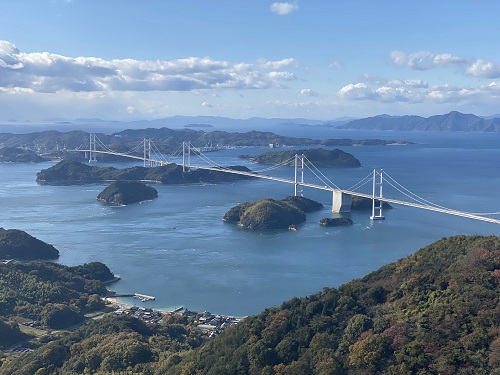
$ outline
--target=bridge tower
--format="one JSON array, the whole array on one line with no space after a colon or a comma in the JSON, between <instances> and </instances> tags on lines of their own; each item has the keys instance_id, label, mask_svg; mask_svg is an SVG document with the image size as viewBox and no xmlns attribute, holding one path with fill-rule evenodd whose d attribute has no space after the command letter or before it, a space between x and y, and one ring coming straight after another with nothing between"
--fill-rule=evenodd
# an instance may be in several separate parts
<instances>
[{"instance_id":1,"label":"bridge tower","mask_svg":"<svg viewBox=\"0 0 500 375\"><path fill-rule=\"evenodd\" d=\"M182 148L183 156L182 160L183 172L188 171L190 171L191 164L190 164L191 144L190 142L185 142L185 140L182 144ZM186 158L187 160L187 166L186 163ZM187 156L186 153L186 149L187 151Z\"/></svg>"},{"instance_id":2,"label":"bridge tower","mask_svg":"<svg viewBox=\"0 0 500 375\"><path fill-rule=\"evenodd\" d=\"M146 137L143 141L144 145L144 151L143 155L144 163L144 167L148 167L147 166L151 167L153 166L153 162L151 160L151 139L146 139Z\"/></svg>"},{"instance_id":3,"label":"bridge tower","mask_svg":"<svg viewBox=\"0 0 500 375\"><path fill-rule=\"evenodd\" d=\"M89 163L96 162L97 162L96 155L96 137L95 133L90 133L89 138Z\"/></svg>"},{"instance_id":4,"label":"bridge tower","mask_svg":"<svg viewBox=\"0 0 500 375\"><path fill-rule=\"evenodd\" d=\"M294 177L294 195L297 196L300 194L301 197L303 197L304 189L304 155L302 154L299 158L299 155L295 153L295 161L294 166L295 170ZM300 172L300 191L298 191L298 187L299 183L298 178L299 170ZM299 164L299 159L300 157L300 162Z\"/></svg>"},{"instance_id":5,"label":"bridge tower","mask_svg":"<svg viewBox=\"0 0 500 375\"><path fill-rule=\"evenodd\" d=\"M373 173L372 199L372 214L370 217L371 220L383 220L386 218L382 214L382 206L383 202L379 199L377 205L376 198L376 194L377 186L379 189L379 198L383 198L383 191L382 187L383 183L383 172L381 169L378 173L374 168Z\"/></svg>"}]
</instances>

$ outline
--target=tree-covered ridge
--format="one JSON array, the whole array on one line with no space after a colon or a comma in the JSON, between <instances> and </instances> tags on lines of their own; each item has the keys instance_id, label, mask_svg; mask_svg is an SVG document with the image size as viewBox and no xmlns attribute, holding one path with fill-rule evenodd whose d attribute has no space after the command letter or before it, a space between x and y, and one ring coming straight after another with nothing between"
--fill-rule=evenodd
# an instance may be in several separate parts
<instances>
[{"instance_id":1,"label":"tree-covered ridge","mask_svg":"<svg viewBox=\"0 0 500 375\"><path fill-rule=\"evenodd\" d=\"M361 279L354 280L337 289L329 288L306 298L294 298L277 308L267 309L257 316L250 317L232 329L205 344L201 349L186 354L179 364L169 369L168 374L385 374L500 374L500 241L499 237L458 236L441 240L420 250L416 254L381 268Z\"/></svg>"},{"instance_id":2,"label":"tree-covered ridge","mask_svg":"<svg viewBox=\"0 0 500 375\"><path fill-rule=\"evenodd\" d=\"M209 144L224 146L245 146L266 147L270 144L277 142L282 145L295 146L314 146L318 145L331 146L371 145L406 144L411 142L370 139L361 140L345 139L336 139L322 140L281 136L271 132L251 131L243 133L237 132L213 131L209 132L189 129L172 129L164 127L162 128L130 129L109 135L100 133L96 135L105 145L118 152L127 152L135 147L146 138L152 140L161 152L167 153L174 152L185 141L199 147ZM89 133L77 130L65 132L51 130L47 131L21 134L0 133L0 143L10 147L31 146L35 145L37 152L44 152L56 149L63 145L68 149L77 149L86 143L88 147Z\"/></svg>"},{"instance_id":3,"label":"tree-covered ridge","mask_svg":"<svg viewBox=\"0 0 500 375\"><path fill-rule=\"evenodd\" d=\"M127 205L152 199L157 197L158 193L156 189L137 181L115 181L107 187L97 196L97 200L108 203L115 206Z\"/></svg>"},{"instance_id":4,"label":"tree-covered ridge","mask_svg":"<svg viewBox=\"0 0 500 375\"><path fill-rule=\"evenodd\" d=\"M107 316L100 320L90 322L66 336L48 343L0 367L0 372L15 375L36 374L124 373L137 374L232 374L465 374L500 374L500 237L456 236L438 241L401 260L385 266L363 278L354 280L335 289L329 288L305 298L294 298L277 307L270 308L255 316L249 317L214 339L206 340L190 324L186 315L168 315L161 325L148 325L130 317ZM0 329L10 329L1 324Z\"/></svg>"},{"instance_id":5,"label":"tree-covered ridge","mask_svg":"<svg viewBox=\"0 0 500 375\"><path fill-rule=\"evenodd\" d=\"M15 147L2 147L0 150L0 162L42 162L47 160L37 154L33 151L19 148Z\"/></svg>"},{"instance_id":6,"label":"tree-covered ridge","mask_svg":"<svg viewBox=\"0 0 500 375\"><path fill-rule=\"evenodd\" d=\"M320 203L318 202L302 196L289 196L281 200L284 202L290 204L296 207L306 213L312 212L320 210L325 207Z\"/></svg>"},{"instance_id":7,"label":"tree-covered ridge","mask_svg":"<svg viewBox=\"0 0 500 375\"><path fill-rule=\"evenodd\" d=\"M277 165L285 162L290 159L294 159L287 165L294 165L294 160L295 155L303 155L317 167L357 167L361 166L360 161L350 154L338 149L331 150L319 148L319 149L296 150L276 151L268 151L251 158L252 161L261 164L266 164Z\"/></svg>"},{"instance_id":8,"label":"tree-covered ridge","mask_svg":"<svg viewBox=\"0 0 500 375\"><path fill-rule=\"evenodd\" d=\"M52 246L34 237L23 231L15 229L8 229L0 228L0 259L19 259L23 260L40 259L55 259L59 257L59 251Z\"/></svg>"},{"instance_id":9,"label":"tree-covered ridge","mask_svg":"<svg viewBox=\"0 0 500 375\"><path fill-rule=\"evenodd\" d=\"M70 267L39 260L22 263L11 263L0 265L0 316L7 318L23 318L37 322L41 325L55 328L59 328L82 321L84 312L102 309L104 305L100 297L106 295L107 290L103 282L113 280L113 275L107 266L98 262L94 262L79 266Z\"/></svg>"},{"instance_id":10,"label":"tree-covered ridge","mask_svg":"<svg viewBox=\"0 0 500 375\"><path fill-rule=\"evenodd\" d=\"M90 321L85 325L64 337L53 341L24 356L14 359L0 368L1 374L18 375L47 374L156 374L164 374L166 370L180 361L182 353L200 346L206 338L200 331L191 326L185 317L170 315L162 324L150 325L132 317L109 314L98 320Z\"/></svg>"},{"instance_id":11,"label":"tree-covered ridge","mask_svg":"<svg viewBox=\"0 0 500 375\"><path fill-rule=\"evenodd\" d=\"M175 164L170 164L151 168L141 167L134 167L121 169L117 169L113 167L106 167L92 166L75 161L62 161L49 168L44 169L37 173L37 182L48 184L71 184L99 182L104 181L121 180L152 181L164 184L175 184L209 182L228 182L243 179L248 179L253 177L231 173L219 171L198 169L190 171L183 171L182 166ZM251 172L248 168L241 166L230 166L225 168L245 172Z\"/></svg>"},{"instance_id":12,"label":"tree-covered ridge","mask_svg":"<svg viewBox=\"0 0 500 375\"><path fill-rule=\"evenodd\" d=\"M230 209L223 217L223 222L234 223L238 223L242 226L249 229L285 229L292 225L297 225L303 223L306 219L305 213L315 211L323 208L323 205L307 198L301 197L288 197L282 200L263 199L253 202L248 202L242 203Z\"/></svg>"},{"instance_id":13,"label":"tree-covered ridge","mask_svg":"<svg viewBox=\"0 0 500 375\"><path fill-rule=\"evenodd\" d=\"M10 345L14 344L27 338L28 336L22 333L19 328L19 324L12 322L5 322L0 317L0 348ZM1 363L0 365L0 373L1 371Z\"/></svg>"}]
</instances>

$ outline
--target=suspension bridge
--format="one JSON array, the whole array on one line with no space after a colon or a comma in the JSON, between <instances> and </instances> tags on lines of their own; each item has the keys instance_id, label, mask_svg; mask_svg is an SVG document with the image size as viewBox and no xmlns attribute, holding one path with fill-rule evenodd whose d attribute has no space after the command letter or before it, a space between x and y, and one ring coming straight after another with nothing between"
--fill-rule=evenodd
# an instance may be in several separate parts
<instances>
[{"instance_id":1,"label":"suspension bridge","mask_svg":"<svg viewBox=\"0 0 500 375\"><path fill-rule=\"evenodd\" d=\"M429 201L412 192L399 183L383 170L375 170L349 189L342 189L335 184L318 169L303 155L297 155L277 165L258 171L242 171L228 168L218 164L206 156L203 152L203 148L195 147L189 142L183 142L176 152L168 157L173 158L182 156L182 166L184 172L188 172L192 169L201 169L241 175L294 185L294 196L303 196L304 187L331 192L332 196L332 212L338 213L349 212L352 204L352 196L370 199L372 203L372 210L370 218L374 220L383 220L383 202L437 212L491 223L500 224L500 220L490 216L500 215L500 212L480 213L471 213L444 207ZM65 151L85 152L90 163L97 161L96 155L101 154L113 155L142 161L145 167L161 166L176 163L168 160L166 155L162 154L150 139L145 139L137 146L128 152L118 152L112 150L98 139L95 134L90 134L88 149L74 149ZM261 173L289 165L294 165L294 178L290 179L273 176ZM387 197L383 195L384 184L394 189L410 200L408 201ZM306 168L319 180L321 184L306 182L304 178ZM191 165L191 155L205 161L206 165ZM368 185L371 192L361 192L356 190Z\"/></svg>"}]
</instances>

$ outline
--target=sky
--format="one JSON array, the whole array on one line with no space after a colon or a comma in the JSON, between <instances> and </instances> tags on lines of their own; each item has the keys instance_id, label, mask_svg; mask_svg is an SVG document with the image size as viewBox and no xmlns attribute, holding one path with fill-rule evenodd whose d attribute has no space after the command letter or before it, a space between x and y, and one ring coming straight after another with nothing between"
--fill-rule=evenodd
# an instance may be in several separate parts
<instances>
[{"instance_id":1,"label":"sky","mask_svg":"<svg viewBox=\"0 0 500 375\"><path fill-rule=\"evenodd\" d=\"M16 0L0 2L0 121L42 121L60 119L95 118L118 120L156 119L178 115L195 116L219 116L242 119L255 117L333 120L345 117L367 117L381 114L430 116L455 110L485 116L500 113L500 0L297 0L286 2L259 0Z\"/></svg>"}]
</instances>

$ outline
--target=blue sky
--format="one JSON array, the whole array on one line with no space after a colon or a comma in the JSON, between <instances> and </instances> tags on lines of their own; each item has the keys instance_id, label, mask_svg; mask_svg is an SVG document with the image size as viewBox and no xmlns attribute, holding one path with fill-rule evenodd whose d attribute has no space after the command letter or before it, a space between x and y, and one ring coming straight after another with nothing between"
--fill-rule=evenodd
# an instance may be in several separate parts
<instances>
[{"instance_id":1,"label":"blue sky","mask_svg":"<svg viewBox=\"0 0 500 375\"><path fill-rule=\"evenodd\" d=\"M346 116L365 117L384 113L394 115L414 114L428 116L454 110L481 115L500 114L500 27L498 23L500 0L378 0L301 0L286 2L259 0L146 0L18 0L0 2L0 120L34 121L58 118L101 118L109 120L153 119L178 115L224 116L233 118L272 117L331 120Z\"/></svg>"}]
</instances>

